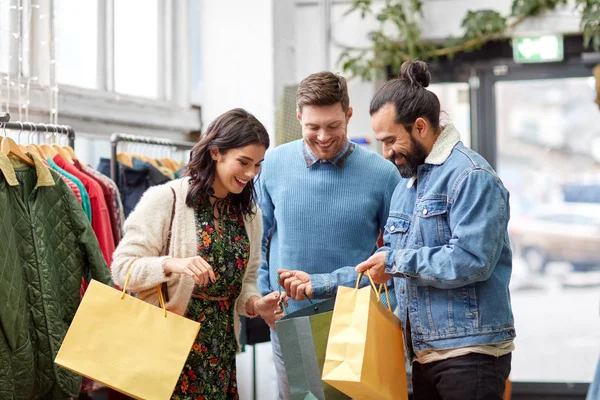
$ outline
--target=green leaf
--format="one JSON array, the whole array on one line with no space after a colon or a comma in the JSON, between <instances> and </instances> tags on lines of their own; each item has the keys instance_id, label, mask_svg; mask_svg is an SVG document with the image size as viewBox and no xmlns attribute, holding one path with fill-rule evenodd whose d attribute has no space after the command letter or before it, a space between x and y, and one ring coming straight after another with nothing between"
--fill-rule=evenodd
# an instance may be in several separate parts
<instances>
[{"instance_id":1,"label":"green leaf","mask_svg":"<svg viewBox=\"0 0 600 400\"><path fill-rule=\"evenodd\" d=\"M600 0L577 0L576 5L582 15L581 26L584 38L584 46L587 47L592 44L595 51L600 51Z\"/></svg>"},{"instance_id":2,"label":"green leaf","mask_svg":"<svg viewBox=\"0 0 600 400\"><path fill-rule=\"evenodd\" d=\"M421 16L423 16L422 5L423 7L422 1L418 0L411 0L411 10L412 12Z\"/></svg>"},{"instance_id":3,"label":"green leaf","mask_svg":"<svg viewBox=\"0 0 600 400\"><path fill-rule=\"evenodd\" d=\"M512 15L516 17L520 17L524 16L527 17L539 15L544 12L555 9L559 5L564 5L568 4L568 0L514 0L511 7Z\"/></svg>"},{"instance_id":4,"label":"green leaf","mask_svg":"<svg viewBox=\"0 0 600 400\"><path fill-rule=\"evenodd\" d=\"M487 40L496 35L503 33L507 27L507 22L506 18L496 11L490 10L481 10L477 11L469 11L462 22L462 26L464 30L464 38L468 40L476 38Z\"/></svg>"},{"instance_id":5,"label":"green leaf","mask_svg":"<svg viewBox=\"0 0 600 400\"><path fill-rule=\"evenodd\" d=\"M377 20L381 22L383 22L387 20L388 19L388 15L384 13L379 13L376 17Z\"/></svg>"},{"instance_id":6,"label":"green leaf","mask_svg":"<svg viewBox=\"0 0 600 400\"><path fill-rule=\"evenodd\" d=\"M356 11L360 11L362 19L363 18L364 19L366 15L367 15L371 13L371 0L354 0L354 1L350 9L344 13L344 17L345 16L352 13Z\"/></svg>"},{"instance_id":7,"label":"green leaf","mask_svg":"<svg viewBox=\"0 0 600 400\"><path fill-rule=\"evenodd\" d=\"M553 10L560 6L574 3L582 16L581 26L586 46L592 45L596 51L600 51L600 0L513 0L511 10L511 25L508 24L508 17L493 10L469 10L462 21L463 38L450 38L440 46L423 39L420 24L423 14L423 0L386 0L384 6L377 13L373 12L373 0L353 0L351 8L345 15L354 12L360 12L363 18L367 15L371 15L381 23L379 29L368 33L368 37L372 44L372 51L360 51L351 49L341 54L337 64L353 76L369 81L382 74L382 69L386 66L397 72L403 61L416 58L436 61L439 57L447 57L451 59L460 52L477 50L485 43L502 37L508 29L528 18ZM384 31L384 24L387 30L390 25L395 30L390 34Z\"/></svg>"}]
</instances>

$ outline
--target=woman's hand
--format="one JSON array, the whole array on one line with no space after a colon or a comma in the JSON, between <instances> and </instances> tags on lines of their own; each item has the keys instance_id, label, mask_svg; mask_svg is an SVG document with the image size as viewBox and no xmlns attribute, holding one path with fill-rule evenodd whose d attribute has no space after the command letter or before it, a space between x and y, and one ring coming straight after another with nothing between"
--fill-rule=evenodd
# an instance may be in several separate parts
<instances>
[{"instance_id":1,"label":"woman's hand","mask_svg":"<svg viewBox=\"0 0 600 400\"><path fill-rule=\"evenodd\" d=\"M286 294L275 291L261 298L254 296L249 300L250 306L250 313L256 314L262 317L265 322L273 329L275 329L275 321L279 320L283 315L283 306L287 307L288 299Z\"/></svg>"},{"instance_id":2,"label":"woman's hand","mask_svg":"<svg viewBox=\"0 0 600 400\"><path fill-rule=\"evenodd\" d=\"M215 282L216 278L215 274L211 266L200 256L194 256L196 257L182 258L167 258L163 265L165 275L170 276L172 273L177 274L186 275L192 278L197 285L205 286L210 282Z\"/></svg>"}]
</instances>

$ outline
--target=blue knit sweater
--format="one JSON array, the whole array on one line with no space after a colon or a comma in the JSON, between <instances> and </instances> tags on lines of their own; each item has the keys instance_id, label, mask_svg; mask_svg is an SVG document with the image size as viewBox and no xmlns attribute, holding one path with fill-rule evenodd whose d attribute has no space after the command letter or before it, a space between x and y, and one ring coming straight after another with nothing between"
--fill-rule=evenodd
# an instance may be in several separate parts
<instances>
[{"instance_id":1,"label":"blue knit sweater","mask_svg":"<svg viewBox=\"0 0 600 400\"><path fill-rule=\"evenodd\" d=\"M263 215L263 261L259 272L258 285L261 292L265 294L277 289L277 268L300 270L310 273L313 286L313 298L322 299L335 295L338 285L353 286L357 278L354 267L374 253L377 247L377 239L387 219L391 197L400 179L399 173L394 165L377 154L357 146L341 169L330 163L317 163L307 168L302 149L302 140L297 140L267 152L257 184L258 203ZM299 302L290 300L287 311L292 312L307 305L307 301Z\"/></svg>"}]
</instances>

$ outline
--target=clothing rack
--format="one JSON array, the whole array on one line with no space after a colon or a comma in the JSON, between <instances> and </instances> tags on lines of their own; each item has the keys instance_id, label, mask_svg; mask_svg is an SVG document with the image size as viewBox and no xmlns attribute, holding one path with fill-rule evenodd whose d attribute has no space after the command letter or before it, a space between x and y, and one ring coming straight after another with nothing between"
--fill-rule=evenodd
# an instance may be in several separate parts
<instances>
[{"instance_id":1,"label":"clothing rack","mask_svg":"<svg viewBox=\"0 0 600 400\"><path fill-rule=\"evenodd\" d=\"M65 125L46 124L40 123L33 123L25 121L16 121L10 122L10 113L4 113L0 115L0 128L12 130L35 132L42 134L51 133L56 133L66 135L70 147L74 148L75 140L75 131L71 126Z\"/></svg>"},{"instance_id":2,"label":"clothing rack","mask_svg":"<svg viewBox=\"0 0 600 400\"><path fill-rule=\"evenodd\" d=\"M168 139L149 137L128 134L120 133L115 133L111 135L111 162L110 164L111 178L114 182L118 182L118 174L117 153L118 143L123 142L136 143L154 145L169 147L174 147L179 150L186 149L192 149L196 142L176 141Z\"/></svg>"}]
</instances>

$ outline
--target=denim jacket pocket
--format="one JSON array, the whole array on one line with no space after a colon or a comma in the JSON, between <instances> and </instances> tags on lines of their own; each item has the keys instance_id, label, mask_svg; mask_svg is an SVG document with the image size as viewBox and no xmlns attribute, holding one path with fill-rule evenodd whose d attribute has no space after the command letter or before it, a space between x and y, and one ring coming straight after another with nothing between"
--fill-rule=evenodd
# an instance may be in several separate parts
<instances>
[{"instance_id":1,"label":"denim jacket pocket","mask_svg":"<svg viewBox=\"0 0 600 400\"><path fill-rule=\"evenodd\" d=\"M446 197L442 199L429 199L423 200L416 206L416 210L418 223L418 236L420 246L433 247L441 246L449 243L451 237L451 233L448 221L448 214Z\"/></svg>"},{"instance_id":2,"label":"denim jacket pocket","mask_svg":"<svg viewBox=\"0 0 600 400\"><path fill-rule=\"evenodd\" d=\"M410 222L410 217L403 214L398 215L389 215L387 222L385 226L385 234L389 236L389 241L392 249L397 249L404 248L406 244L407 238L409 232Z\"/></svg>"}]
</instances>

